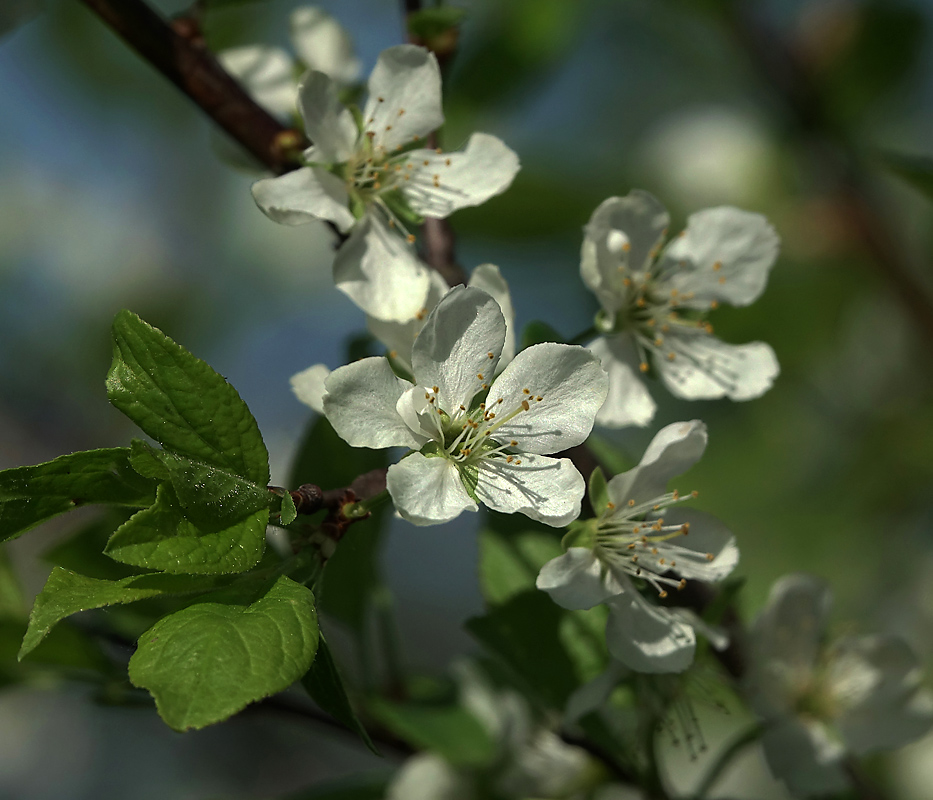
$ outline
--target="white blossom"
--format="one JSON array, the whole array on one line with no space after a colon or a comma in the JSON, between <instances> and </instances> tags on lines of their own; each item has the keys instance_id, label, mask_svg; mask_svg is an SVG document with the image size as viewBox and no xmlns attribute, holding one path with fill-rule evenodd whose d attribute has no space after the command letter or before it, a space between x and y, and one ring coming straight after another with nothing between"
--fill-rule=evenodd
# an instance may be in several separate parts
<instances>
[{"instance_id":1,"label":"white blossom","mask_svg":"<svg viewBox=\"0 0 933 800\"><path fill-rule=\"evenodd\" d=\"M688 578L714 582L728 575L739 561L733 535L716 518L695 510L674 508L695 495L666 490L670 479L688 469L702 456L708 438L702 421L669 424L654 437L638 466L609 480L602 491L594 492L591 483L591 501L598 516L578 524L565 539L568 551L544 565L537 579L538 588L548 592L557 604L569 609L587 609L604 602L609 609L606 635L609 652L630 669L642 672L680 672L692 663L698 629L708 636L716 647L726 646L725 639L688 610L651 602L640 593L638 584L655 591L663 601L671 589L683 588Z\"/></svg>"},{"instance_id":2,"label":"white blossom","mask_svg":"<svg viewBox=\"0 0 933 800\"><path fill-rule=\"evenodd\" d=\"M312 69L302 78L299 88L299 109L312 145L304 154L305 166L279 177L264 179L253 184L253 196L260 208L274 221L295 226L316 219L328 220L349 237L335 259L335 283L369 315L383 320L408 321L424 307L429 288L429 272L408 246L414 239L404 226L428 218L444 218L458 209L479 204L508 188L519 167L517 155L496 137L481 133L473 134L462 151L448 153L416 146L443 123L440 71L434 54L415 45L398 45L382 52L368 82L369 97L361 113L341 104L334 81L324 73Z\"/></svg>"},{"instance_id":3,"label":"white blossom","mask_svg":"<svg viewBox=\"0 0 933 800\"><path fill-rule=\"evenodd\" d=\"M650 193L635 190L627 196L609 198L597 208L586 227L581 256L581 276L602 305L595 327L603 334L590 344L610 376L610 394L597 422L604 426L648 425L656 406L638 375L653 368L673 394L684 399L728 398L743 401L760 396L771 386L780 369L772 348L763 342L732 346L716 338L704 314L722 303L747 306L761 295L780 246L776 232L763 216L730 207L709 208L689 216L687 228L664 247L670 215Z\"/></svg>"},{"instance_id":4,"label":"white blossom","mask_svg":"<svg viewBox=\"0 0 933 800\"><path fill-rule=\"evenodd\" d=\"M591 778L589 757L583 749L566 743L549 728L536 721L524 697L512 689L494 687L476 666L468 662L460 662L455 668L460 688L460 703L482 726L494 744L496 756L489 765L471 769L453 766L438 754L422 753L408 759L390 783L386 800L481 800L491 789L498 798L567 798L586 788L587 781Z\"/></svg>"},{"instance_id":5,"label":"white blossom","mask_svg":"<svg viewBox=\"0 0 933 800\"><path fill-rule=\"evenodd\" d=\"M327 74L339 85L349 85L357 80L360 70L360 60L355 56L351 38L339 22L322 9L313 6L297 7L290 16L290 40L297 58L281 48L264 45L247 45L225 50L217 55L224 68L241 82L254 100L273 115L287 122L295 115L299 76L309 68Z\"/></svg>"},{"instance_id":6,"label":"white blossom","mask_svg":"<svg viewBox=\"0 0 933 800\"><path fill-rule=\"evenodd\" d=\"M897 748L925 734L933 724L933 694L922 688L917 659L903 640L889 635L847 636L826 647L823 641L832 598L828 586L817 578L799 573L785 576L773 585L767 605L756 621L752 632L750 654L751 660L745 686L752 707L766 723L761 745L771 770L796 794L810 796L842 791L849 785L844 761L849 754L859 756L881 749Z\"/></svg>"},{"instance_id":7,"label":"white blossom","mask_svg":"<svg viewBox=\"0 0 933 800\"><path fill-rule=\"evenodd\" d=\"M417 525L444 523L481 503L504 513L520 512L552 526L563 526L578 516L585 482L569 459L546 456L584 442L590 432L597 412L605 398L607 379L596 358L582 347L552 343L538 344L519 353L498 377L493 380L506 338L506 323L497 301L480 289L456 286L434 308L412 347L412 382L397 377L385 357L366 358L333 371L325 381L324 412L338 434L352 446L379 448L401 445L414 451L388 469L387 488L400 515Z\"/></svg>"}]
</instances>

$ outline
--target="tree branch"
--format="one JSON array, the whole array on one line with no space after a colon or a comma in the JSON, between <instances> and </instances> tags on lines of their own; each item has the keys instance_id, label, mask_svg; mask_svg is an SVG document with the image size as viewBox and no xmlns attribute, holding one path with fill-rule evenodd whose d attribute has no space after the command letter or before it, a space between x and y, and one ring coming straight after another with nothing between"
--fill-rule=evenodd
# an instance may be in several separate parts
<instances>
[{"instance_id":1,"label":"tree branch","mask_svg":"<svg viewBox=\"0 0 933 800\"><path fill-rule=\"evenodd\" d=\"M223 129L266 167L277 174L296 168L292 155L308 145L300 131L285 126L257 104L234 78L228 74L205 46L193 21L186 20L170 25L142 0L80 0L116 32L126 43L183 92Z\"/></svg>"}]
</instances>

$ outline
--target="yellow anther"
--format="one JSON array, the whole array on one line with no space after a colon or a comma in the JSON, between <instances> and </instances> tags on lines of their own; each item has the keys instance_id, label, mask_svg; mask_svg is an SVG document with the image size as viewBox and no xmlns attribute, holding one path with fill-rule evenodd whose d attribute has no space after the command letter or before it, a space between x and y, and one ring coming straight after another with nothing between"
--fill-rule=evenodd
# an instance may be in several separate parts
<instances>
[{"instance_id":1,"label":"yellow anther","mask_svg":"<svg viewBox=\"0 0 933 800\"><path fill-rule=\"evenodd\" d=\"M706 553L706 560L710 562L714 560L714 556L713 553Z\"/></svg>"},{"instance_id":2,"label":"yellow anther","mask_svg":"<svg viewBox=\"0 0 933 800\"><path fill-rule=\"evenodd\" d=\"M392 125L386 125L385 128L386 131L388 131L392 130Z\"/></svg>"},{"instance_id":3,"label":"yellow anther","mask_svg":"<svg viewBox=\"0 0 933 800\"><path fill-rule=\"evenodd\" d=\"M378 102L382 103L383 101L384 103L384 98L380 96L381 97L377 97Z\"/></svg>"},{"instance_id":4,"label":"yellow anther","mask_svg":"<svg viewBox=\"0 0 933 800\"><path fill-rule=\"evenodd\" d=\"M623 243L622 248L623 252L628 252L631 250L631 246L630 242L627 241Z\"/></svg>"},{"instance_id":5,"label":"yellow anther","mask_svg":"<svg viewBox=\"0 0 933 800\"><path fill-rule=\"evenodd\" d=\"M681 527L681 533L684 535L688 535L690 527L689 523L684 523Z\"/></svg>"},{"instance_id":6,"label":"yellow anther","mask_svg":"<svg viewBox=\"0 0 933 800\"><path fill-rule=\"evenodd\" d=\"M673 352L669 352L667 355L667 360L670 361L674 361L677 355Z\"/></svg>"},{"instance_id":7,"label":"yellow anther","mask_svg":"<svg viewBox=\"0 0 933 800\"><path fill-rule=\"evenodd\" d=\"M639 556L636 554L631 557L631 561L634 563L637 563Z\"/></svg>"},{"instance_id":8,"label":"yellow anther","mask_svg":"<svg viewBox=\"0 0 933 800\"><path fill-rule=\"evenodd\" d=\"M487 352L487 357L490 359L494 359L494 357L495 357L493 352Z\"/></svg>"},{"instance_id":9,"label":"yellow anther","mask_svg":"<svg viewBox=\"0 0 933 800\"><path fill-rule=\"evenodd\" d=\"M726 283L726 279L725 276L721 276L718 280L719 285L720 284L724 284Z\"/></svg>"},{"instance_id":10,"label":"yellow anther","mask_svg":"<svg viewBox=\"0 0 933 800\"><path fill-rule=\"evenodd\" d=\"M699 493L697 492L699 491L695 490L691 492L691 495L694 500L695 499L697 498Z\"/></svg>"},{"instance_id":11,"label":"yellow anther","mask_svg":"<svg viewBox=\"0 0 933 800\"><path fill-rule=\"evenodd\" d=\"M451 164L451 160L450 158L446 158L445 160L445 164L446 166L450 166Z\"/></svg>"},{"instance_id":12,"label":"yellow anther","mask_svg":"<svg viewBox=\"0 0 933 800\"><path fill-rule=\"evenodd\" d=\"M543 396L539 395L535 397L535 400L538 402L543 401Z\"/></svg>"},{"instance_id":13,"label":"yellow anther","mask_svg":"<svg viewBox=\"0 0 933 800\"><path fill-rule=\"evenodd\" d=\"M659 597L663 599L667 597L668 595L667 591L663 590L662 589L659 593Z\"/></svg>"},{"instance_id":14,"label":"yellow anther","mask_svg":"<svg viewBox=\"0 0 933 800\"><path fill-rule=\"evenodd\" d=\"M654 345L660 347L663 343L663 339L660 335L654 339Z\"/></svg>"},{"instance_id":15,"label":"yellow anther","mask_svg":"<svg viewBox=\"0 0 933 800\"><path fill-rule=\"evenodd\" d=\"M510 442L510 446L513 447L517 446L518 444L519 443L515 440L511 440Z\"/></svg>"},{"instance_id":16,"label":"yellow anther","mask_svg":"<svg viewBox=\"0 0 933 800\"><path fill-rule=\"evenodd\" d=\"M660 558L659 561L659 565L664 565L666 564L666 560L664 558Z\"/></svg>"},{"instance_id":17,"label":"yellow anther","mask_svg":"<svg viewBox=\"0 0 933 800\"><path fill-rule=\"evenodd\" d=\"M636 545L635 543L629 543L627 546L628 551L629 550L631 550L635 549Z\"/></svg>"},{"instance_id":18,"label":"yellow anther","mask_svg":"<svg viewBox=\"0 0 933 800\"><path fill-rule=\"evenodd\" d=\"M634 507L635 503L635 500L633 499L629 499L627 502L628 507Z\"/></svg>"},{"instance_id":19,"label":"yellow anther","mask_svg":"<svg viewBox=\"0 0 933 800\"><path fill-rule=\"evenodd\" d=\"M397 358L398 354L396 350L390 350L387 355L391 358Z\"/></svg>"},{"instance_id":20,"label":"yellow anther","mask_svg":"<svg viewBox=\"0 0 933 800\"><path fill-rule=\"evenodd\" d=\"M514 458L514 457L510 455L506 459L507 463L511 464L513 462Z\"/></svg>"},{"instance_id":21,"label":"yellow anther","mask_svg":"<svg viewBox=\"0 0 933 800\"><path fill-rule=\"evenodd\" d=\"M435 149L436 154L440 154L443 152L441 148L439 148L439 147Z\"/></svg>"},{"instance_id":22,"label":"yellow anther","mask_svg":"<svg viewBox=\"0 0 933 800\"><path fill-rule=\"evenodd\" d=\"M649 366L647 362L640 362L639 367L640 371L644 373L648 371L649 370Z\"/></svg>"},{"instance_id":23,"label":"yellow anther","mask_svg":"<svg viewBox=\"0 0 933 800\"><path fill-rule=\"evenodd\" d=\"M530 390L527 388L523 388L522 390L523 394L528 395L530 394Z\"/></svg>"},{"instance_id":24,"label":"yellow anther","mask_svg":"<svg viewBox=\"0 0 933 800\"><path fill-rule=\"evenodd\" d=\"M378 181L376 181L373 185L373 189L375 190L379 190L381 187L381 183Z\"/></svg>"},{"instance_id":25,"label":"yellow anther","mask_svg":"<svg viewBox=\"0 0 933 800\"><path fill-rule=\"evenodd\" d=\"M489 389L489 384L485 383L484 382L481 386L482 389L487 390Z\"/></svg>"},{"instance_id":26,"label":"yellow anther","mask_svg":"<svg viewBox=\"0 0 933 800\"><path fill-rule=\"evenodd\" d=\"M679 583L678 586L678 590L682 590L686 587L687 583L686 579L682 578Z\"/></svg>"},{"instance_id":27,"label":"yellow anther","mask_svg":"<svg viewBox=\"0 0 933 800\"><path fill-rule=\"evenodd\" d=\"M503 397L502 399L501 397L497 399L496 403L499 404L503 403Z\"/></svg>"},{"instance_id":28,"label":"yellow anther","mask_svg":"<svg viewBox=\"0 0 933 800\"><path fill-rule=\"evenodd\" d=\"M396 224L395 221L396 220L391 219L390 218L389 223L390 228L394 228Z\"/></svg>"},{"instance_id":29,"label":"yellow anther","mask_svg":"<svg viewBox=\"0 0 933 800\"><path fill-rule=\"evenodd\" d=\"M521 401L521 406L523 410L528 411L530 407L528 402L525 400Z\"/></svg>"},{"instance_id":30,"label":"yellow anther","mask_svg":"<svg viewBox=\"0 0 933 800\"><path fill-rule=\"evenodd\" d=\"M432 391L436 393L437 392L439 391L439 387L435 385L435 386L432 387Z\"/></svg>"},{"instance_id":31,"label":"yellow anther","mask_svg":"<svg viewBox=\"0 0 933 800\"><path fill-rule=\"evenodd\" d=\"M632 280L628 277L624 277L623 280L623 285L629 288L632 284Z\"/></svg>"},{"instance_id":32,"label":"yellow anther","mask_svg":"<svg viewBox=\"0 0 933 800\"><path fill-rule=\"evenodd\" d=\"M406 237L409 244L414 244L416 240L416 237L412 234L408 234L408 236Z\"/></svg>"},{"instance_id":33,"label":"yellow anther","mask_svg":"<svg viewBox=\"0 0 933 800\"><path fill-rule=\"evenodd\" d=\"M633 534L639 534L641 531L641 527L639 526L635 526L633 529Z\"/></svg>"},{"instance_id":34,"label":"yellow anther","mask_svg":"<svg viewBox=\"0 0 933 800\"><path fill-rule=\"evenodd\" d=\"M710 308L711 310L715 310L718 306L719 304L717 300L714 300L710 301Z\"/></svg>"},{"instance_id":35,"label":"yellow anther","mask_svg":"<svg viewBox=\"0 0 933 800\"><path fill-rule=\"evenodd\" d=\"M367 130L366 135L371 141L373 139L375 135L375 131L368 131ZM372 121L371 119L370 122Z\"/></svg>"},{"instance_id":36,"label":"yellow anther","mask_svg":"<svg viewBox=\"0 0 933 800\"><path fill-rule=\"evenodd\" d=\"M712 266L713 271L717 271L721 270L722 266L722 262L720 261L716 261Z\"/></svg>"},{"instance_id":37,"label":"yellow anther","mask_svg":"<svg viewBox=\"0 0 933 800\"><path fill-rule=\"evenodd\" d=\"M430 164L429 160L424 160L423 163L424 166L428 166Z\"/></svg>"},{"instance_id":38,"label":"yellow anther","mask_svg":"<svg viewBox=\"0 0 933 800\"><path fill-rule=\"evenodd\" d=\"M646 301L644 297L639 297L637 301L636 300L636 305L640 308L644 308L646 305Z\"/></svg>"},{"instance_id":39,"label":"yellow anther","mask_svg":"<svg viewBox=\"0 0 933 800\"><path fill-rule=\"evenodd\" d=\"M459 406L459 410L464 411L466 410L465 406L462 404L460 405Z\"/></svg>"},{"instance_id":40,"label":"yellow anther","mask_svg":"<svg viewBox=\"0 0 933 800\"><path fill-rule=\"evenodd\" d=\"M433 183L434 187L438 188L440 186L439 181L439 175L434 175L433 178Z\"/></svg>"},{"instance_id":41,"label":"yellow anther","mask_svg":"<svg viewBox=\"0 0 933 800\"><path fill-rule=\"evenodd\" d=\"M652 548L651 552L652 552L653 555L658 555L658 551L659 552L657 548Z\"/></svg>"},{"instance_id":42,"label":"yellow anther","mask_svg":"<svg viewBox=\"0 0 933 800\"><path fill-rule=\"evenodd\" d=\"M477 373L477 377L480 381L484 380L484 377L482 373Z\"/></svg>"},{"instance_id":43,"label":"yellow anther","mask_svg":"<svg viewBox=\"0 0 933 800\"><path fill-rule=\"evenodd\" d=\"M654 512L655 511L659 510L661 506L659 504L655 504L653 507Z\"/></svg>"},{"instance_id":44,"label":"yellow anther","mask_svg":"<svg viewBox=\"0 0 933 800\"><path fill-rule=\"evenodd\" d=\"M616 508L614 507L616 507L614 503L610 501L611 502L607 502L607 509L611 510Z\"/></svg>"},{"instance_id":45,"label":"yellow anther","mask_svg":"<svg viewBox=\"0 0 933 800\"><path fill-rule=\"evenodd\" d=\"M398 112L398 116L400 117L404 115L405 111L405 109L404 108L400 108Z\"/></svg>"},{"instance_id":46,"label":"yellow anther","mask_svg":"<svg viewBox=\"0 0 933 800\"><path fill-rule=\"evenodd\" d=\"M672 494L673 494L673 498L674 500L678 500L679 498L679 492L678 490L674 490Z\"/></svg>"}]
</instances>

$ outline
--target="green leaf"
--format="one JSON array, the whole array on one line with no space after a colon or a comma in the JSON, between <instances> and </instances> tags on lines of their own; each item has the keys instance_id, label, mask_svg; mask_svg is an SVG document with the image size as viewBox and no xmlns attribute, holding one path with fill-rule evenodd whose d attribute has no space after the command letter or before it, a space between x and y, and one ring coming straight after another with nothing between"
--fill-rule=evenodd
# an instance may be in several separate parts
<instances>
[{"instance_id":1,"label":"green leaf","mask_svg":"<svg viewBox=\"0 0 933 800\"><path fill-rule=\"evenodd\" d=\"M357 716L351 704L342 679L325 640L322 636L319 641L316 655L310 669L302 678L302 684L318 706L348 728L358 734L367 747L376 755L381 755Z\"/></svg>"},{"instance_id":2,"label":"green leaf","mask_svg":"<svg viewBox=\"0 0 933 800\"><path fill-rule=\"evenodd\" d=\"M139 567L173 573L218 574L244 572L257 564L263 553L266 527L269 516L267 509L259 510L224 529L205 531L186 518L171 488L166 483L159 487L156 501L151 507L138 512L114 532L105 548L107 555L123 563Z\"/></svg>"},{"instance_id":3,"label":"green leaf","mask_svg":"<svg viewBox=\"0 0 933 800\"><path fill-rule=\"evenodd\" d=\"M481 530L479 536L480 559L479 570L481 589L486 602L491 605L501 605L517 594L534 589L537 576L544 563L564 553L559 541L552 529L544 530L525 520L513 523L511 516L487 514L488 523Z\"/></svg>"},{"instance_id":4,"label":"green leaf","mask_svg":"<svg viewBox=\"0 0 933 800\"><path fill-rule=\"evenodd\" d=\"M117 580L138 574L139 570L120 563L104 554L107 543L113 532L134 513L126 509L108 509L107 513L79 529L69 537L60 541L42 554L42 559L51 564L89 577L107 580Z\"/></svg>"},{"instance_id":5,"label":"green leaf","mask_svg":"<svg viewBox=\"0 0 933 800\"><path fill-rule=\"evenodd\" d=\"M155 498L155 484L137 474L130 466L128 448L115 448L86 451L60 457L38 465L14 468L0 472L0 541L10 539L49 519L82 505L103 503L139 507L149 506Z\"/></svg>"},{"instance_id":6,"label":"green leaf","mask_svg":"<svg viewBox=\"0 0 933 800\"><path fill-rule=\"evenodd\" d=\"M369 519L354 524L340 542L334 554L327 562L319 593L319 608L360 634L364 630L373 592L380 583L378 562L382 531L388 506L384 505L374 510ZM359 475L387 465L386 452L351 447L336 434L326 418L320 416L311 425L298 451L288 485L294 487L310 482L325 488L336 488L350 484Z\"/></svg>"},{"instance_id":7,"label":"green leaf","mask_svg":"<svg viewBox=\"0 0 933 800\"><path fill-rule=\"evenodd\" d=\"M8 553L7 548L0 545L0 618L18 618L25 617L28 606L25 599L20 582Z\"/></svg>"},{"instance_id":8,"label":"green leaf","mask_svg":"<svg viewBox=\"0 0 933 800\"><path fill-rule=\"evenodd\" d=\"M461 706L412 703L397 703L377 697L368 706L369 712L388 729L417 749L437 752L455 766L481 766L490 763L496 754L496 745L480 721Z\"/></svg>"},{"instance_id":9,"label":"green leaf","mask_svg":"<svg viewBox=\"0 0 933 800\"><path fill-rule=\"evenodd\" d=\"M136 423L142 430L168 450L231 472L256 484L267 484L269 479L268 455L256 422L235 389L208 365L129 311L120 311L113 322L114 359L107 377L107 391L110 402Z\"/></svg>"},{"instance_id":10,"label":"green leaf","mask_svg":"<svg viewBox=\"0 0 933 800\"><path fill-rule=\"evenodd\" d=\"M265 484L258 485L226 470L173 453L152 448L138 440L134 445L132 461L134 468L141 464L145 469L155 472L158 464L160 473L166 475L172 486L181 511L188 520L203 530L210 531L222 530L246 518L260 509L269 509L274 499ZM147 448L147 453L143 456L142 448Z\"/></svg>"},{"instance_id":11,"label":"green leaf","mask_svg":"<svg viewBox=\"0 0 933 800\"><path fill-rule=\"evenodd\" d=\"M182 594L209 591L218 587L217 579L159 574L132 576L116 581L101 580L87 577L56 566L35 601L19 654L20 659L33 650L59 621L77 612L117 604L129 603L151 597L169 594Z\"/></svg>"},{"instance_id":12,"label":"green leaf","mask_svg":"<svg viewBox=\"0 0 933 800\"><path fill-rule=\"evenodd\" d=\"M889 153L882 156L883 162L888 169L923 194L929 199L933 200L933 158L928 157Z\"/></svg>"},{"instance_id":13,"label":"green leaf","mask_svg":"<svg viewBox=\"0 0 933 800\"><path fill-rule=\"evenodd\" d=\"M566 340L551 326L544 322L535 320L528 323L522 330L520 342L520 349L525 349L533 345L546 342L553 342L562 343Z\"/></svg>"},{"instance_id":14,"label":"green leaf","mask_svg":"<svg viewBox=\"0 0 933 800\"><path fill-rule=\"evenodd\" d=\"M486 615L468 620L465 628L485 647L511 668L517 680L528 688L545 705L562 711L571 693L583 683L595 676L606 663L605 646L599 624L604 625L605 616L599 620L601 607L585 612L568 612L556 605L547 594L533 589L512 596L508 601L491 609Z\"/></svg>"},{"instance_id":15,"label":"green leaf","mask_svg":"<svg viewBox=\"0 0 933 800\"><path fill-rule=\"evenodd\" d=\"M307 672L314 658L319 636L313 595L308 588L282 576L255 592L235 594L229 590L222 597L225 602L199 602L162 619L139 638L138 649L129 662L129 677L134 685L148 690L154 697L159 714L174 730L198 729L228 718L249 704L283 690Z\"/></svg>"}]
</instances>

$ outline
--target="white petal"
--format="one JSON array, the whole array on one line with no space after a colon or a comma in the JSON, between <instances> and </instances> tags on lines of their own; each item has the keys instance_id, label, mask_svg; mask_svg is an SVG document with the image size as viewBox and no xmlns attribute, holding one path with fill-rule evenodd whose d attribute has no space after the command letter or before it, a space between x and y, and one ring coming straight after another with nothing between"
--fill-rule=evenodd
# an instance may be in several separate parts
<instances>
[{"instance_id":1,"label":"white petal","mask_svg":"<svg viewBox=\"0 0 933 800\"><path fill-rule=\"evenodd\" d=\"M292 390L298 399L318 413L323 413L323 399L325 392L324 384L331 371L325 364L316 364L292 376L290 382Z\"/></svg>"},{"instance_id":2,"label":"white petal","mask_svg":"<svg viewBox=\"0 0 933 800\"><path fill-rule=\"evenodd\" d=\"M724 397L737 401L753 399L762 395L771 387L780 370L774 351L767 343L755 342L743 345L730 345L708 334L676 335L667 334L666 345L676 354L673 359L657 357L654 363L664 383L675 396L690 400L709 399Z\"/></svg>"},{"instance_id":3,"label":"white petal","mask_svg":"<svg viewBox=\"0 0 933 800\"><path fill-rule=\"evenodd\" d=\"M632 669L639 672L658 673L683 672L693 662L696 640L693 628L673 615L663 607L651 605L636 592L632 591L610 599L607 604L610 610L606 632L607 645L611 654Z\"/></svg>"},{"instance_id":4,"label":"white petal","mask_svg":"<svg viewBox=\"0 0 933 800\"><path fill-rule=\"evenodd\" d=\"M604 201L594 212L585 228L581 257L581 276L585 284L595 293L606 311L612 313L628 300L628 290L622 282L634 273L643 273L650 268L652 255L661 244L670 221L668 213L656 198L644 191L634 190L625 197L613 197Z\"/></svg>"},{"instance_id":5,"label":"white petal","mask_svg":"<svg viewBox=\"0 0 933 800\"><path fill-rule=\"evenodd\" d=\"M770 269L777 258L780 242L776 232L764 216L730 207L716 207L689 216L687 227L681 236L671 242L661 259L661 270L672 273L666 285L679 291L681 305L697 308L709 308L712 301L725 302L737 306L745 306L755 301L765 289Z\"/></svg>"},{"instance_id":6,"label":"white petal","mask_svg":"<svg viewBox=\"0 0 933 800\"><path fill-rule=\"evenodd\" d=\"M506 336L499 362L499 368L503 367L513 359L515 354L515 332L514 328L515 314L508 285L497 266L488 263L477 266L472 272L467 285L484 291L495 299L501 309L506 325Z\"/></svg>"},{"instance_id":7,"label":"white petal","mask_svg":"<svg viewBox=\"0 0 933 800\"><path fill-rule=\"evenodd\" d=\"M537 588L547 592L558 605L571 610L588 609L603 602L623 591L623 587L619 585L611 573L604 569L600 561L589 548L571 547L563 554L546 563L542 568L536 580Z\"/></svg>"},{"instance_id":8,"label":"white petal","mask_svg":"<svg viewBox=\"0 0 933 800\"><path fill-rule=\"evenodd\" d=\"M335 164L349 161L354 154L358 132L352 113L339 101L337 84L324 72L309 70L301 79L298 90L298 101L306 132L313 145L313 150L308 159L326 164Z\"/></svg>"},{"instance_id":9,"label":"white petal","mask_svg":"<svg viewBox=\"0 0 933 800\"><path fill-rule=\"evenodd\" d=\"M443 457L427 457L419 453L414 453L389 467L387 474L387 487L397 511L405 519L419 526L439 524L454 519L463 511L476 511L478 507L468 494L462 483L459 471L452 461Z\"/></svg>"},{"instance_id":10,"label":"white petal","mask_svg":"<svg viewBox=\"0 0 933 800\"><path fill-rule=\"evenodd\" d=\"M435 56L424 48L411 45L398 45L382 51L368 82L369 97L362 115L366 130L374 132L373 147L383 147L387 153L423 137L441 126L444 120L441 101L441 75Z\"/></svg>"},{"instance_id":11,"label":"white petal","mask_svg":"<svg viewBox=\"0 0 933 800\"><path fill-rule=\"evenodd\" d=\"M467 407L484 382L489 385L502 349L505 336L505 322L499 306L493 298L478 289L459 286L450 290L429 315L412 349L412 365L417 381L429 387L438 386L438 405L452 415L461 404Z\"/></svg>"},{"instance_id":12,"label":"white petal","mask_svg":"<svg viewBox=\"0 0 933 800\"><path fill-rule=\"evenodd\" d=\"M416 435L443 442L443 432L439 421L436 406L429 402L429 388L416 384L403 393L396 405L396 411L408 426Z\"/></svg>"},{"instance_id":13,"label":"white petal","mask_svg":"<svg viewBox=\"0 0 933 800\"><path fill-rule=\"evenodd\" d=\"M406 322L399 322L387 320L380 320L370 316L367 317L367 328L387 349L393 360L399 364L410 373L412 372L411 355L413 344L424 325L429 312L434 308L449 288L445 280L435 270L430 270L428 291L424 306L415 317Z\"/></svg>"},{"instance_id":14,"label":"white petal","mask_svg":"<svg viewBox=\"0 0 933 800\"><path fill-rule=\"evenodd\" d=\"M821 723L814 721L806 722L793 718L786 718L766 728L762 738L764 754L770 769L775 776L784 781L794 794L805 796L834 794L843 791L850 785L843 764L845 752L842 746Z\"/></svg>"},{"instance_id":15,"label":"white petal","mask_svg":"<svg viewBox=\"0 0 933 800\"><path fill-rule=\"evenodd\" d=\"M836 644L829 667L830 690L835 705L844 709L837 721L838 727L849 749L858 756L875 750L898 748L926 734L933 724L933 701L929 692L921 689L921 674L917 658L906 643L895 635L849 637Z\"/></svg>"},{"instance_id":16,"label":"white petal","mask_svg":"<svg viewBox=\"0 0 933 800\"><path fill-rule=\"evenodd\" d=\"M672 546L676 548L676 552L671 552L669 560L676 561L675 572L685 578L713 582L721 580L730 574L738 564L739 553L734 536L721 521L712 515L695 509L681 507L663 512L664 523L677 525L685 523L689 524L689 533L667 541L665 550Z\"/></svg>"},{"instance_id":17,"label":"white petal","mask_svg":"<svg viewBox=\"0 0 933 800\"><path fill-rule=\"evenodd\" d=\"M707 441L706 425L698 419L693 421L672 423L657 433L646 450L638 466L624 473L615 476L607 483L610 500L620 509L624 509L630 500L634 500L636 505L666 493L668 484L672 478L685 472L699 460L705 449Z\"/></svg>"},{"instance_id":18,"label":"white petal","mask_svg":"<svg viewBox=\"0 0 933 800\"><path fill-rule=\"evenodd\" d=\"M597 338L586 347L599 358L602 366L609 376L609 388L607 397L596 418L596 425L615 428L632 425L645 426L650 423L657 408L639 374L639 357L631 336L626 334Z\"/></svg>"},{"instance_id":19,"label":"white petal","mask_svg":"<svg viewBox=\"0 0 933 800\"><path fill-rule=\"evenodd\" d=\"M297 91L292 58L280 48L257 45L250 45L226 50L219 53L217 57L224 69L240 81L253 100L270 113L280 119L286 118L296 112Z\"/></svg>"},{"instance_id":20,"label":"white petal","mask_svg":"<svg viewBox=\"0 0 933 800\"><path fill-rule=\"evenodd\" d=\"M407 157L413 166L409 180L404 183L402 191L411 208L421 216L441 219L462 208L478 205L506 190L519 170L518 156L497 137L482 133L474 133L463 151L438 154L435 150L414 150Z\"/></svg>"},{"instance_id":21,"label":"white petal","mask_svg":"<svg viewBox=\"0 0 933 800\"><path fill-rule=\"evenodd\" d=\"M475 790L467 773L457 770L443 758L432 753L419 753L406 760L387 787L386 800L472 800L475 796Z\"/></svg>"},{"instance_id":22,"label":"white petal","mask_svg":"<svg viewBox=\"0 0 933 800\"><path fill-rule=\"evenodd\" d=\"M354 225L355 219L349 210L346 186L341 179L319 167L304 167L277 177L262 179L253 184L251 189L254 200L262 211L271 219L281 224L292 225L306 224L316 219L331 220L343 233Z\"/></svg>"},{"instance_id":23,"label":"white petal","mask_svg":"<svg viewBox=\"0 0 933 800\"><path fill-rule=\"evenodd\" d=\"M794 573L781 578L772 586L766 606L755 622L750 637L750 668L746 677L746 688L752 707L766 718L792 712L800 686L809 683L816 665L831 603L829 587L820 579L801 573Z\"/></svg>"},{"instance_id":24,"label":"white petal","mask_svg":"<svg viewBox=\"0 0 933 800\"><path fill-rule=\"evenodd\" d=\"M533 519L555 527L563 527L578 517L585 488L585 481L569 459L555 459L533 454L520 453L510 464L504 458L482 459L479 463L479 474L475 494L489 508L504 513L521 513Z\"/></svg>"},{"instance_id":25,"label":"white petal","mask_svg":"<svg viewBox=\"0 0 933 800\"><path fill-rule=\"evenodd\" d=\"M359 59L355 56L351 39L345 29L331 15L319 8L311 6L295 8L290 17L290 36L293 47L298 56L307 67L325 73L339 83L344 85L352 83L358 78L361 66Z\"/></svg>"},{"instance_id":26,"label":"white petal","mask_svg":"<svg viewBox=\"0 0 933 800\"><path fill-rule=\"evenodd\" d=\"M417 449L427 442L427 438L416 436L397 413L396 408L399 397L411 385L395 376L385 357L370 357L333 370L325 382L326 393L323 400L324 412L338 434L351 446L377 449L392 446L401 446Z\"/></svg>"},{"instance_id":27,"label":"white petal","mask_svg":"<svg viewBox=\"0 0 933 800\"><path fill-rule=\"evenodd\" d=\"M520 352L495 381L488 394L487 407L491 408L501 398L499 415L507 414L524 402L529 406L494 432L493 436L497 441L504 442L515 439L521 451L546 454L560 451L581 443L590 435L597 413L608 392L608 377L595 356L581 346L542 342Z\"/></svg>"},{"instance_id":28,"label":"white petal","mask_svg":"<svg viewBox=\"0 0 933 800\"><path fill-rule=\"evenodd\" d=\"M417 257L408 245L375 216L367 214L354 227L348 239L339 249L333 264L334 283L368 315L380 319L405 322L415 317L424 307L430 283L429 270Z\"/></svg>"}]
</instances>

